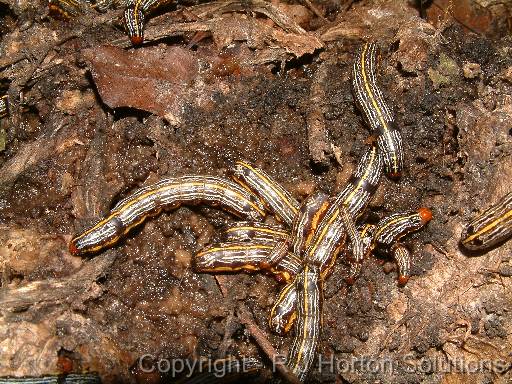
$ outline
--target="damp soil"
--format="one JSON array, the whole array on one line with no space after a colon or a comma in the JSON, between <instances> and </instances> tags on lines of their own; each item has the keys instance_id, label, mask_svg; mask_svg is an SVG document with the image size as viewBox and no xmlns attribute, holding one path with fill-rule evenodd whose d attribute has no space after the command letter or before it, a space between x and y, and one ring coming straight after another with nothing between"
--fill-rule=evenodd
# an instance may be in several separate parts
<instances>
[{"instance_id":1,"label":"damp soil","mask_svg":"<svg viewBox=\"0 0 512 384\"><path fill-rule=\"evenodd\" d=\"M139 361L155 365L157 361L251 356L261 360L268 370L251 381L284 380L268 372L273 365L237 315L244 307L277 351L286 354L294 336L275 336L267 326L268 313L282 285L265 274L198 274L191 267L195 252L219 239L222 229L239 219L214 207L183 206L148 220L115 247L89 257L71 256L67 245L71 237L95 222L119 201L138 188L166 177L196 174L229 177L231 167L237 159L246 159L271 174L300 201L316 189L332 194L342 189L371 135L353 101L350 76L355 49L365 41L376 40L382 50L379 68L380 83L402 129L406 169L399 181L383 179L362 221L369 223L396 211L430 207L434 217L427 227L404 240L413 252L411 279L405 287L398 287L394 261L379 254L364 261L363 272L352 287L345 283L348 267L342 255L324 285L324 318L317 362L307 382L366 383L505 383L511 381L512 319L511 241L478 256L466 253L458 244L462 228L468 220L512 190L512 38L499 19L487 35L449 17L440 24L420 17L419 9L406 2L342 2L326 1L296 2L272 2L290 16L289 25L276 24L277 13L235 9L219 14L204 11L209 2L186 2L171 6L148 23L146 45L132 49L123 33L119 9L101 13L92 10L76 20L54 20L43 2L30 4L1 2L0 89L10 97L10 116L0 121L5 147L0 154L0 310L0 376L35 376L76 372L97 372L104 382L172 382L170 374L143 373ZM258 40L240 36L254 26L246 23L261 23ZM240 28L227 31L209 22L217 17ZM179 30L186 22L203 23L198 30ZM175 60L176 72L166 75L166 60Z\"/></svg>"}]
</instances>

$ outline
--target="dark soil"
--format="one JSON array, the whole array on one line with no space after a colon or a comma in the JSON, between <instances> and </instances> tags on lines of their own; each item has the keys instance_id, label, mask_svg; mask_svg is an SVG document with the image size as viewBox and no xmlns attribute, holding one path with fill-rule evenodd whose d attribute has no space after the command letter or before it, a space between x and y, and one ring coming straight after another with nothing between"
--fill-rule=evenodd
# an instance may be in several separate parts
<instances>
[{"instance_id":1,"label":"dark soil","mask_svg":"<svg viewBox=\"0 0 512 384\"><path fill-rule=\"evenodd\" d=\"M203 206L177 208L151 219L116 247L89 258L71 256L66 245L72 237L104 215L118 201L140 187L164 177L197 174L227 176L234 161L245 158L270 173L300 201L315 189L333 194L343 186L362 153L370 134L352 99L350 76L354 51L363 41L377 40L382 50L379 78L403 132L406 172L397 183L384 178L363 220L372 222L390 213L424 206L432 209L434 218L428 226L405 241L414 252L411 281L403 288L397 286L395 262L381 255L365 261L362 275L352 287L343 282L348 270L342 256L326 282L323 327L319 352L324 362L332 357L338 364L335 372L311 370L310 382L363 383L505 383L511 381L512 304L511 242L474 258L458 246L462 225L512 189L512 38L500 29L489 34L472 32L451 18L434 28L411 4L393 1L361 2L310 1L327 17L322 21L302 2L288 2L286 10L306 31L302 38L324 46L304 54L285 48L293 36L261 13L233 11L222 15L225 19L243 16L284 34L257 44L238 38L223 46L215 29L190 47L194 32L172 31L171 38L159 37L171 22L185 23L206 4L180 3L148 22L148 44L136 49L129 47L119 18L121 9L102 14L92 10L78 20L60 21L47 16L46 2L34 2L24 7L1 1L0 89L10 97L10 118L0 120L6 148L0 153L0 261L2 280L0 330L0 375L33 376L74 372L98 372L104 382L158 382L170 375L143 374L137 363L148 354L147 361L252 356L271 368L271 363L237 317L238 309L246 307L275 349L285 354L293 337L272 335L267 325L268 314L281 285L266 274L216 276L195 273L190 265L195 252L217 240L221 229L238 219L227 213ZM105 88L100 82L99 57L106 44L138 53L157 59L179 45L197 66L184 67L182 75L190 80L155 92L155 98L171 93L177 95L168 109L138 109L140 101L123 99L114 107L108 92L126 95L133 83L129 79ZM320 111L327 146L308 137L308 116ZM464 367L484 361L494 365L471 373ZM323 92L320 103L311 104L312 88ZM469 62L479 68L475 77L467 71ZM383 369L381 362L389 362L393 369ZM143 101L153 100L141 89ZM218 16L202 16L201 23Z\"/></svg>"}]
</instances>

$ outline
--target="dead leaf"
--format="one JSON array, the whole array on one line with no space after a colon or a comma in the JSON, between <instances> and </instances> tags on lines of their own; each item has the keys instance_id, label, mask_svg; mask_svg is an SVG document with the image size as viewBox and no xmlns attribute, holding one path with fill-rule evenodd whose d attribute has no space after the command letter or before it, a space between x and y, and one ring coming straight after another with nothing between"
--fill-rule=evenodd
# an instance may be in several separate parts
<instances>
[{"instance_id":1,"label":"dead leaf","mask_svg":"<svg viewBox=\"0 0 512 384\"><path fill-rule=\"evenodd\" d=\"M96 84L103 101L111 108L124 107L138 108L165 117L179 115L180 98L197 76L199 67L197 58L193 52L179 47L168 47L164 49L158 47L127 51L113 46L103 46L96 49L89 49L84 51L83 55L88 62Z\"/></svg>"}]
</instances>

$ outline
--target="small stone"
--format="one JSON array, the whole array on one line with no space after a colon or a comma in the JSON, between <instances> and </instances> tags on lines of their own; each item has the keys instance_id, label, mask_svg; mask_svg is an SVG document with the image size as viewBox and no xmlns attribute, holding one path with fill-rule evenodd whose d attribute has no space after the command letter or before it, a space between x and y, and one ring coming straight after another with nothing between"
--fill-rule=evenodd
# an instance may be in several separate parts
<instances>
[{"instance_id":1,"label":"small stone","mask_svg":"<svg viewBox=\"0 0 512 384\"><path fill-rule=\"evenodd\" d=\"M504 80L510 83L512 83L512 66L510 66L502 72L501 77Z\"/></svg>"},{"instance_id":2,"label":"small stone","mask_svg":"<svg viewBox=\"0 0 512 384\"><path fill-rule=\"evenodd\" d=\"M504 277L511 277L512 275L512 265L506 264L502 264L499 269L499 274Z\"/></svg>"},{"instance_id":3,"label":"small stone","mask_svg":"<svg viewBox=\"0 0 512 384\"><path fill-rule=\"evenodd\" d=\"M466 62L463 66L463 74L465 78L469 79L473 79L481 75L481 68L479 64L477 63Z\"/></svg>"}]
</instances>

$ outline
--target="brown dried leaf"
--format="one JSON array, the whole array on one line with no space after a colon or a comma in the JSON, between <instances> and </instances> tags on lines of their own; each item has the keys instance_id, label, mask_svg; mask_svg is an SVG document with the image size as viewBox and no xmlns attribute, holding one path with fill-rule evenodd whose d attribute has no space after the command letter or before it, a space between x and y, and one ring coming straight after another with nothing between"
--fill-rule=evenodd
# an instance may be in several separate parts
<instances>
[{"instance_id":1,"label":"brown dried leaf","mask_svg":"<svg viewBox=\"0 0 512 384\"><path fill-rule=\"evenodd\" d=\"M282 49L287 53L292 55L298 58L306 54L311 54L316 50L323 47L323 44L317 36L309 33L304 34L288 33L270 26L258 19L248 18L236 14L229 17L224 18L222 23L211 24L213 37L216 44L219 48L228 46L234 41L246 41L249 47L257 49L266 50Z\"/></svg>"},{"instance_id":2,"label":"brown dried leaf","mask_svg":"<svg viewBox=\"0 0 512 384\"><path fill-rule=\"evenodd\" d=\"M232 14L204 21L185 23L163 23L148 30L145 35L145 41L152 41L166 37L191 32L211 32L218 49L222 49L229 46L234 42L246 42L250 48L257 49L256 58L252 63L256 64L288 60L292 58L299 58L305 54L312 54L315 50L325 47L318 35L308 32L298 33L288 32L270 25L260 19L249 18L239 14Z\"/></svg>"},{"instance_id":3,"label":"brown dried leaf","mask_svg":"<svg viewBox=\"0 0 512 384\"><path fill-rule=\"evenodd\" d=\"M175 116L179 111L181 96L198 75L198 60L193 52L179 47L168 47L164 49L158 47L127 51L111 46L103 46L96 49L89 49L84 51L84 57L88 61L96 84L103 101L111 108L124 107L138 108L165 117Z\"/></svg>"},{"instance_id":4,"label":"brown dried leaf","mask_svg":"<svg viewBox=\"0 0 512 384\"><path fill-rule=\"evenodd\" d=\"M218 16L226 13L237 12L242 12L246 13L250 12L262 14L269 18L278 26L287 32L299 34L306 34L306 31L294 20L293 15L297 10L297 8L305 8L299 5L292 6L280 3L274 4L265 0L224 0L213 2L189 8L190 12L196 15L200 20L213 15Z\"/></svg>"}]
</instances>

